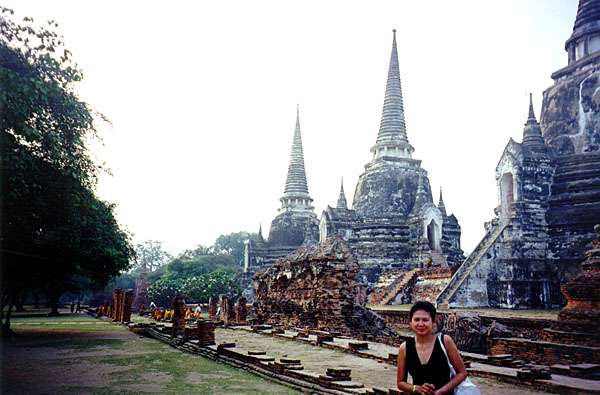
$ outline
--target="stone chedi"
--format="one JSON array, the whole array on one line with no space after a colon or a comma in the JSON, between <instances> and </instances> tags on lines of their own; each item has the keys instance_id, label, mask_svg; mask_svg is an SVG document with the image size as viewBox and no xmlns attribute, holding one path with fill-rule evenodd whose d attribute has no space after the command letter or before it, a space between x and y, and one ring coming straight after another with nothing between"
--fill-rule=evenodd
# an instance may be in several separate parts
<instances>
[{"instance_id":1,"label":"stone chedi","mask_svg":"<svg viewBox=\"0 0 600 395\"><path fill-rule=\"evenodd\" d=\"M408 140L406 129L395 30L393 42L381 121L376 143L371 149L373 156L371 161L365 165L365 172L360 175L355 191L352 209L347 208L343 185L335 208L329 207L323 212L320 222L320 241L333 234L343 237L356 255L361 269L359 276L361 282L371 285L376 284L382 270L399 269L408 270L423 266L428 259L432 259L434 265L445 266L460 263L464 258L460 245L460 227L454 215L447 216L440 191L439 205L434 205L427 171L421 168L421 161L412 157L414 149Z\"/></svg>"},{"instance_id":2,"label":"stone chedi","mask_svg":"<svg viewBox=\"0 0 600 395\"><path fill-rule=\"evenodd\" d=\"M313 244L318 241L318 220L308 190L305 168L300 126L299 109L298 109L289 165L284 192L280 199L281 203L278 215L273 219L267 241L262 234L262 225L259 229L257 240L247 241L245 249L245 255L244 272L237 278L243 291L243 295L250 302L254 300L254 295L252 281L252 275L258 270L272 266L278 259L288 255L301 246Z\"/></svg>"},{"instance_id":3,"label":"stone chedi","mask_svg":"<svg viewBox=\"0 0 600 395\"><path fill-rule=\"evenodd\" d=\"M272 266L277 260L289 254L302 245L310 245L334 235L342 237L354 253L360 266L359 281L370 288L377 284L381 272L388 270L408 270L424 266L426 261L436 266L458 265L464 258L460 245L460 227L454 215L447 215L441 194L438 206L434 205L427 171L421 168L421 161L412 158L414 148L409 144L406 131L395 30L393 40L382 117L376 143L371 149L374 158L367 164L357 183L352 210L348 206L342 182L339 198L335 208L327 207L318 222L307 187L299 121L297 117L291 156L286 185L278 215L272 222L268 240L264 240L261 230L257 241L248 241L245 256L245 272L238 278L245 295L249 301L253 300L253 293L250 286L252 274L259 270Z\"/></svg>"},{"instance_id":4,"label":"stone chedi","mask_svg":"<svg viewBox=\"0 0 600 395\"><path fill-rule=\"evenodd\" d=\"M560 285L582 272L578 261L589 247L593 226L600 221L600 0L580 0L573 34L566 43L569 65L553 74L554 85L544 92L540 124L536 120L530 99L529 115L524 128L522 142L509 141L496 168L496 179L498 187L498 206L495 210L496 217L485 225L486 234L437 299L438 305L453 307L549 308L564 305L564 299L560 291Z\"/></svg>"},{"instance_id":5,"label":"stone chedi","mask_svg":"<svg viewBox=\"0 0 600 395\"><path fill-rule=\"evenodd\" d=\"M289 327L337 332L349 335L357 335L361 333L368 333L378 336L392 335L383 319L370 311L365 306L366 295L364 287L356 280L359 269L356 257L340 236L333 236L317 247L302 247L292 254L278 261L273 267L255 274L256 299L253 306L258 322L273 324L282 324Z\"/></svg>"}]
</instances>

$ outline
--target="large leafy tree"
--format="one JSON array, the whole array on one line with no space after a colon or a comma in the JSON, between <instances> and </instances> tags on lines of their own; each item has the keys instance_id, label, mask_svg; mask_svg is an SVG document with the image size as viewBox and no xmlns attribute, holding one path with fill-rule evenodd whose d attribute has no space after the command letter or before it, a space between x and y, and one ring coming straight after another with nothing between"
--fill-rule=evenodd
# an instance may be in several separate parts
<instances>
[{"instance_id":1,"label":"large leafy tree","mask_svg":"<svg viewBox=\"0 0 600 395\"><path fill-rule=\"evenodd\" d=\"M135 249L138 260L138 265L140 269L143 267L149 271L153 271L166 264L174 257L163 249L161 241L146 240L142 243L136 245Z\"/></svg>"},{"instance_id":2,"label":"large leafy tree","mask_svg":"<svg viewBox=\"0 0 600 395\"><path fill-rule=\"evenodd\" d=\"M82 79L82 73L72 61L70 52L65 48L61 37L52 30L58 25L51 21L48 28L36 26L31 19L26 18L20 23L13 22L11 10L0 6L0 159L2 228L0 235L2 267L2 295L0 309L9 306L7 315L3 317L3 335L10 329L10 312L13 305L23 294L33 289L43 290L55 313L60 295L67 290L72 292L82 286L104 286L122 270L127 268L134 254L129 235L120 228L114 217L114 205L98 199L93 192L101 169L91 158L85 144L86 139L96 137L94 118L104 119L100 114L95 114L89 105L79 99L73 84Z\"/></svg>"},{"instance_id":3,"label":"large leafy tree","mask_svg":"<svg viewBox=\"0 0 600 395\"><path fill-rule=\"evenodd\" d=\"M224 254L228 254L232 256L236 264L243 265L244 258L245 242L249 240L257 238L257 234L243 231L220 235L216 240L213 246L214 251Z\"/></svg>"}]
</instances>

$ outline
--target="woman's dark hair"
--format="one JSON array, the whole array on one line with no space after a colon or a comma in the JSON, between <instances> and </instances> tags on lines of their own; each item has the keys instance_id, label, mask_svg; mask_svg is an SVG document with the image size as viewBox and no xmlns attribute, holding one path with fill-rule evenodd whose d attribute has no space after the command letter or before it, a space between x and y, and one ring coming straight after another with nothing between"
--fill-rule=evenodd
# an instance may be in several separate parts
<instances>
[{"instance_id":1,"label":"woman's dark hair","mask_svg":"<svg viewBox=\"0 0 600 395\"><path fill-rule=\"evenodd\" d=\"M417 311L421 310L429 313L432 319L432 321L434 321L436 316L436 310L433 304L427 301L417 301L411 308L409 312L409 319L412 319L414 313Z\"/></svg>"}]
</instances>

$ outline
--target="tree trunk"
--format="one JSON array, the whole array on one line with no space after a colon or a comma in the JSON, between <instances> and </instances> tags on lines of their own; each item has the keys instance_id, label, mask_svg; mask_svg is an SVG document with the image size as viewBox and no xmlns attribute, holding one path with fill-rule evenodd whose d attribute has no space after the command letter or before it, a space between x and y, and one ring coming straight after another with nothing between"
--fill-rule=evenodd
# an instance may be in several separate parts
<instances>
[{"instance_id":1,"label":"tree trunk","mask_svg":"<svg viewBox=\"0 0 600 395\"><path fill-rule=\"evenodd\" d=\"M57 316L59 315L58 308L58 304L61 294L56 293L58 294L53 294L49 296L47 295L48 302L51 309L51 311L48 316Z\"/></svg>"},{"instance_id":2,"label":"tree trunk","mask_svg":"<svg viewBox=\"0 0 600 395\"><path fill-rule=\"evenodd\" d=\"M14 336L15 334L10 327L10 321L11 313L14 303L12 297L10 302L8 310L6 314L6 318L2 324L2 330L1 334L3 338L8 337Z\"/></svg>"},{"instance_id":3,"label":"tree trunk","mask_svg":"<svg viewBox=\"0 0 600 395\"><path fill-rule=\"evenodd\" d=\"M24 304L26 299L27 293L23 293L23 294L18 296L15 300L15 310L18 312L24 312L27 310L24 308Z\"/></svg>"}]
</instances>

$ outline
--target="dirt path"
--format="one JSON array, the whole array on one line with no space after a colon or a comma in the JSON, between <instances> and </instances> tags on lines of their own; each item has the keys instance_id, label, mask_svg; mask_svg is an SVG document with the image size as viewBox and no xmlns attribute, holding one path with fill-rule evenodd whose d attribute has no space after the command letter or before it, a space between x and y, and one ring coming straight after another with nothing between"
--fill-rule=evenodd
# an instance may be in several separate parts
<instances>
[{"instance_id":1,"label":"dirt path","mask_svg":"<svg viewBox=\"0 0 600 395\"><path fill-rule=\"evenodd\" d=\"M362 383L367 387L395 388L396 376L396 366L360 357L340 351L319 347L287 339L275 338L251 332L229 329L217 328L216 333L217 343L224 342L235 342L237 347L247 350L258 351L265 351L269 356L277 358L286 357L300 360L305 368L310 371L324 375L328 367L347 367L352 369L352 380ZM504 383L500 381L471 377L472 381L479 387L483 395L509 394L514 395L541 394L545 393Z\"/></svg>"}]
</instances>

